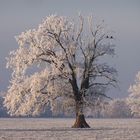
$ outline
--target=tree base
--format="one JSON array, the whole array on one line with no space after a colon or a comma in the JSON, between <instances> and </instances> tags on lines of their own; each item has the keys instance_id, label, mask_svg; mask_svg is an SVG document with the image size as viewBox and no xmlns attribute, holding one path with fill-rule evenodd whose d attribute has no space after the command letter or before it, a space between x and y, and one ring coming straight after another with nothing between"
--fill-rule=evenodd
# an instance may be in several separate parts
<instances>
[{"instance_id":1,"label":"tree base","mask_svg":"<svg viewBox=\"0 0 140 140\"><path fill-rule=\"evenodd\" d=\"M73 126L71 127L74 128L90 128L90 127L85 120L85 118L83 114L79 115L76 117L76 120Z\"/></svg>"}]
</instances>

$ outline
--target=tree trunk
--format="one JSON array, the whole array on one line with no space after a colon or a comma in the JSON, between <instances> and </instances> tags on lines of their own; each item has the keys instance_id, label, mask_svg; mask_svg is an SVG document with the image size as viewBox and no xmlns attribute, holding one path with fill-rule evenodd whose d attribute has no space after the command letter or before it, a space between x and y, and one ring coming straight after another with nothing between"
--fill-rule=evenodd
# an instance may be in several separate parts
<instances>
[{"instance_id":1,"label":"tree trunk","mask_svg":"<svg viewBox=\"0 0 140 140\"><path fill-rule=\"evenodd\" d=\"M71 127L74 128L90 128L90 127L87 123L85 119L85 118L84 114L80 114L76 116L76 120L73 126Z\"/></svg>"},{"instance_id":2,"label":"tree trunk","mask_svg":"<svg viewBox=\"0 0 140 140\"><path fill-rule=\"evenodd\" d=\"M85 117L83 113L83 107L82 103L78 102L76 102L76 120L73 126L71 127L74 128L90 128L90 127L87 123L85 119Z\"/></svg>"}]
</instances>

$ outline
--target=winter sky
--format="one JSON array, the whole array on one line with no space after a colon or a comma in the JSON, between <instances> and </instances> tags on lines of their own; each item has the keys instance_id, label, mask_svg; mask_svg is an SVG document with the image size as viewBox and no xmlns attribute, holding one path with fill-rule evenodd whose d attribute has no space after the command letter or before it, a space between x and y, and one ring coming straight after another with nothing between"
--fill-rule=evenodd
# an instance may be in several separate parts
<instances>
[{"instance_id":1,"label":"winter sky","mask_svg":"<svg viewBox=\"0 0 140 140\"><path fill-rule=\"evenodd\" d=\"M128 94L127 90L128 90L130 84L133 84L136 73L140 70L140 0L0 0L0 91L6 91L7 87L9 83L11 71L5 68L6 64L5 57L8 56L9 51L17 48L18 46L15 40L14 36L20 34L21 32L31 28L35 28L41 21L45 17L51 14L55 14L72 17L73 18L77 17L80 11L84 16L92 15L91 14L101 20L104 19L106 24L115 32L116 55L113 59L111 57L109 61L117 68L119 77L118 76L120 90L118 89L111 90L110 93L113 97L126 97Z\"/></svg>"}]
</instances>

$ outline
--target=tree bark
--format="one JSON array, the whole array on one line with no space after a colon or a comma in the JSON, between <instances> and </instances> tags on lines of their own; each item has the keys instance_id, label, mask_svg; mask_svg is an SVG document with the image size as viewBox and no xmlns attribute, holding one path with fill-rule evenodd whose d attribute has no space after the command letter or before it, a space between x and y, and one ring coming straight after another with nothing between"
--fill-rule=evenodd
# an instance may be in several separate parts
<instances>
[{"instance_id":1,"label":"tree bark","mask_svg":"<svg viewBox=\"0 0 140 140\"><path fill-rule=\"evenodd\" d=\"M76 116L76 120L73 126L71 127L74 128L90 128L90 127L87 123L85 119L85 118L84 114L79 114L81 115Z\"/></svg>"},{"instance_id":2,"label":"tree bark","mask_svg":"<svg viewBox=\"0 0 140 140\"><path fill-rule=\"evenodd\" d=\"M76 120L73 126L71 127L74 128L90 128L90 127L87 122L86 123L85 117L82 110L84 109L81 109L80 105L77 103L76 106Z\"/></svg>"}]
</instances>

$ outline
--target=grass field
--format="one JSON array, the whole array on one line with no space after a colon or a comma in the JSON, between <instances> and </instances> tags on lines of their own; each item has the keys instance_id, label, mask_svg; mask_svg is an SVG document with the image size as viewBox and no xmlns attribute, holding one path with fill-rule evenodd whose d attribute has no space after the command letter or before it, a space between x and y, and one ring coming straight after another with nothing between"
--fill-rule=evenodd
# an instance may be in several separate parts
<instances>
[{"instance_id":1,"label":"grass field","mask_svg":"<svg viewBox=\"0 0 140 140\"><path fill-rule=\"evenodd\" d=\"M0 121L0 140L140 140L140 119L87 119L87 122L90 124L91 128L89 129L77 129L71 128L72 124L74 123L74 119L42 119L38 118L32 119L18 119L12 118L14 119L1 118Z\"/></svg>"}]
</instances>

